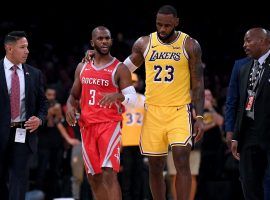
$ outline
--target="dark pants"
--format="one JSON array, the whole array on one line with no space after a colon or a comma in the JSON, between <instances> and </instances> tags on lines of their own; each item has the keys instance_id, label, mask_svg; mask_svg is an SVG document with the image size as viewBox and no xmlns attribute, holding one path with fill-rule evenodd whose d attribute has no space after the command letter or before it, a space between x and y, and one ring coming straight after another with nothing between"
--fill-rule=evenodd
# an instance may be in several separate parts
<instances>
[{"instance_id":1,"label":"dark pants","mask_svg":"<svg viewBox=\"0 0 270 200\"><path fill-rule=\"evenodd\" d=\"M240 178L245 199L248 200L263 200L264 198L264 190L263 186L264 178L267 168L267 164L270 160L270 152L262 149L259 145L244 145L241 150L240 153L240 161L239 166L240 174Z\"/></svg>"},{"instance_id":2,"label":"dark pants","mask_svg":"<svg viewBox=\"0 0 270 200\"><path fill-rule=\"evenodd\" d=\"M52 199L57 197L61 197L61 179L62 181L61 173L61 169L63 153L61 146L60 147L54 148L42 149L38 149L38 166L37 183L38 189L39 189L43 190L46 194L47 199Z\"/></svg>"},{"instance_id":3,"label":"dark pants","mask_svg":"<svg viewBox=\"0 0 270 200\"><path fill-rule=\"evenodd\" d=\"M4 153L0 155L0 198L4 200L24 200L26 192L28 185L29 166L29 162L32 152L29 147L27 143L14 143L15 138L15 134L16 128L11 128L9 142L8 147Z\"/></svg>"},{"instance_id":4,"label":"dark pants","mask_svg":"<svg viewBox=\"0 0 270 200\"><path fill-rule=\"evenodd\" d=\"M122 159L122 166L123 170L121 176L122 192L123 196L123 200L139 200L143 199L143 157L141 154L138 146L131 146L127 147L123 147L122 154L121 153Z\"/></svg>"},{"instance_id":5,"label":"dark pants","mask_svg":"<svg viewBox=\"0 0 270 200\"><path fill-rule=\"evenodd\" d=\"M270 163L269 154L268 156L268 165L265 176L264 183L264 200L270 200Z\"/></svg>"}]
</instances>

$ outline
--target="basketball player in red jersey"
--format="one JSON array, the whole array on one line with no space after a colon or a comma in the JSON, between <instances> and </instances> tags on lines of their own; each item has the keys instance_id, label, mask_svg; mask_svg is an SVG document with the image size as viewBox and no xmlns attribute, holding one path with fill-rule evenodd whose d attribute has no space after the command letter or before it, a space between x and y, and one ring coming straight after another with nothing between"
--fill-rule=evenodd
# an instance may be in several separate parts
<instances>
[{"instance_id":1,"label":"basketball player in red jersey","mask_svg":"<svg viewBox=\"0 0 270 200\"><path fill-rule=\"evenodd\" d=\"M131 74L126 66L110 55L110 49L112 44L111 33L106 27L100 26L92 30L92 36L91 45L94 49L95 53L94 59L88 63L79 63L75 73L75 78L71 92L67 102L67 111L66 118L68 123L73 126L76 122L75 112L78 107L75 100L80 100L80 105L81 113L79 123L82 136L82 149L84 162L89 182L94 196L96 200L103 199L118 200L122 198L121 192L117 178L117 174L120 164L120 124L122 120L122 113L124 110L124 105L132 105L136 103L136 91L132 85Z\"/></svg>"}]
</instances>

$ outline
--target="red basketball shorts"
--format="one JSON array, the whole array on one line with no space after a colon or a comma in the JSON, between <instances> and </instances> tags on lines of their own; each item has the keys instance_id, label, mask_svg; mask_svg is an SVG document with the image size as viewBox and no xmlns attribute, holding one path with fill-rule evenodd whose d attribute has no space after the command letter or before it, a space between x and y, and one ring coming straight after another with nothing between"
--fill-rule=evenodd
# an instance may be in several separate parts
<instances>
[{"instance_id":1,"label":"red basketball shorts","mask_svg":"<svg viewBox=\"0 0 270 200\"><path fill-rule=\"evenodd\" d=\"M104 123L97 123L91 124L86 127L81 127L82 143L82 151L84 162L86 169L87 173L91 173L92 175L97 174L102 172L102 168L105 167L113 168L114 171L119 172L120 164L120 151L121 129L120 122L106 122Z\"/></svg>"}]
</instances>

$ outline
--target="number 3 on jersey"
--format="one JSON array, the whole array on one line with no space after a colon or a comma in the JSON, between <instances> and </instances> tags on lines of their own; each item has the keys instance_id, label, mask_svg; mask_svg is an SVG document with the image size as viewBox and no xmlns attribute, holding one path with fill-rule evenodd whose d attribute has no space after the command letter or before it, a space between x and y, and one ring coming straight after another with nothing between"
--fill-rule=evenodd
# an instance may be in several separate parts
<instances>
[{"instance_id":1,"label":"number 3 on jersey","mask_svg":"<svg viewBox=\"0 0 270 200\"><path fill-rule=\"evenodd\" d=\"M156 73L156 74L154 78L154 82L169 82L169 83L173 81L174 77L174 67L169 65L166 65L165 69L163 69L160 65L156 65L155 64L154 69ZM164 76L164 80L162 80L161 74L162 70L165 70L166 71L166 75Z\"/></svg>"},{"instance_id":2,"label":"number 3 on jersey","mask_svg":"<svg viewBox=\"0 0 270 200\"><path fill-rule=\"evenodd\" d=\"M90 96L89 105L94 105L95 104L95 100L96 90L90 90Z\"/></svg>"}]
</instances>

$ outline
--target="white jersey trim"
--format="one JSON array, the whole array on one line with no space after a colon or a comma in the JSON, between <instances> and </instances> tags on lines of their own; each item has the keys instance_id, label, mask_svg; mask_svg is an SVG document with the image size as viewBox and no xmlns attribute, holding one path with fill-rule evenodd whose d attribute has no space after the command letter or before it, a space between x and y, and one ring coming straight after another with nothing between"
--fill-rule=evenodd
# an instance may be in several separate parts
<instances>
[{"instance_id":1,"label":"white jersey trim","mask_svg":"<svg viewBox=\"0 0 270 200\"><path fill-rule=\"evenodd\" d=\"M120 142L121 138L121 135L119 135L120 130L121 130L120 126L120 122L119 121L116 127L114 132L113 133L109 143L108 146L104 160L102 164L102 167L106 166L107 164L108 166L108 160L109 160L112 153L116 145Z\"/></svg>"},{"instance_id":2,"label":"white jersey trim","mask_svg":"<svg viewBox=\"0 0 270 200\"><path fill-rule=\"evenodd\" d=\"M84 144L83 137L82 140L82 152L83 158L87 168L87 173L89 173L93 175L95 174L95 173L93 169L92 165L88 156L85 149Z\"/></svg>"},{"instance_id":3,"label":"white jersey trim","mask_svg":"<svg viewBox=\"0 0 270 200\"><path fill-rule=\"evenodd\" d=\"M183 45L182 43L183 48L183 52L186 58L189 60L189 57L186 51L185 46L186 40L188 36L189 35L186 35L183 41Z\"/></svg>"},{"instance_id":4,"label":"white jersey trim","mask_svg":"<svg viewBox=\"0 0 270 200\"><path fill-rule=\"evenodd\" d=\"M122 62L119 62L114 69L112 73L112 82L115 87L118 88L118 86L116 82L115 81L115 74L118 68L121 63Z\"/></svg>"},{"instance_id":5,"label":"white jersey trim","mask_svg":"<svg viewBox=\"0 0 270 200\"><path fill-rule=\"evenodd\" d=\"M116 59L117 58L113 57L113 60L102 67L96 67L93 63L92 61L92 67L97 71L104 69L112 64Z\"/></svg>"},{"instance_id":6,"label":"white jersey trim","mask_svg":"<svg viewBox=\"0 0 270 200\"><path fill-rule=\"evenodd\" d=\"M152 35L151 33L149 37L149 43L148 41L147 47L144 52L143 55L145 59L149 51L151 45L151 41Z\"/></svg>"},{"instance_id":7,"label":"white jersey trim","mask_svg":"<svg viewBox=\"0 0 270 200\"><path fill-rule=\"evenodd\" d=\"M80 72L80 78L81 76L81 75L88 63L85 63L82 68Z\"/></svg>"}]
</instances>

